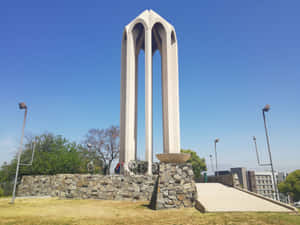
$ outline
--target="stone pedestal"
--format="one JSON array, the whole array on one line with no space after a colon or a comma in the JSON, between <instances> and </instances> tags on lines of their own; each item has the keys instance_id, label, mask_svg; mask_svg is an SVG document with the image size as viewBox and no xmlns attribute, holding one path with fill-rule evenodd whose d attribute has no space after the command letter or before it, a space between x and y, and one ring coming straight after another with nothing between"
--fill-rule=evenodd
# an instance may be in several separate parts
<instances>
[{"instance_id":1,"label":"stone pedestal","mask_svg":"<svg viewBox=\"0 0 300 225\"><path fill-rule=\"evenodd\" d=\"M160 163L159 174L155 185L153 194L151 200L151 208L156 210L161 209L175 208L190 207L194 207L197 196L196 186L195 186L193 170L192 169L192 165L188 163Z\"/></svg>"}]
</instances>

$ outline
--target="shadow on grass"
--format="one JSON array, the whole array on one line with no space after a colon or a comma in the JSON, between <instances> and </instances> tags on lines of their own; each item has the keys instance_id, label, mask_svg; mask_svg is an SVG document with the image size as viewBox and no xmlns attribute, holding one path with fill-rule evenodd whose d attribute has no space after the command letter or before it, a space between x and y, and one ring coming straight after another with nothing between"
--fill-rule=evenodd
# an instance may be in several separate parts
<instances>
[{"instance_id":1,"label":"shadow on grass","mask_svg":"<svg viewBox=\"0 0 300 225\"><path fill-rule=\"evenodd\" d=\"M141 208L145 208L153 210L152 209L150 204L144 204L140 205Z\"/></svg>"}]
</instances>

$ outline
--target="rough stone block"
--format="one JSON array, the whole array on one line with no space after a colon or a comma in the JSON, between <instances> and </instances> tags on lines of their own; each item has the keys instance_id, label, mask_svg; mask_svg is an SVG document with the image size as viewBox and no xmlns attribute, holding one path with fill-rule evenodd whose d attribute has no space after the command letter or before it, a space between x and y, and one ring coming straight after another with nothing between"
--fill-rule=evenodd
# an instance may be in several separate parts
<instances>
[{"instance_id":1,"label":"rough stone block","mask_svg":"<svg viewBox=\"0 0 300 225\"><path fill-rule=\"evenodd\" d=\"M156 187L156 191L152 197L151 206L155 209L179 208L184 207L193 207L195 203L196 197L196 189L195 184L193 178L193 173L191 164L185 163L178 164L174 163L161 163L160 166L159 177L158 182Z\"/></svg>"}]
</instances>

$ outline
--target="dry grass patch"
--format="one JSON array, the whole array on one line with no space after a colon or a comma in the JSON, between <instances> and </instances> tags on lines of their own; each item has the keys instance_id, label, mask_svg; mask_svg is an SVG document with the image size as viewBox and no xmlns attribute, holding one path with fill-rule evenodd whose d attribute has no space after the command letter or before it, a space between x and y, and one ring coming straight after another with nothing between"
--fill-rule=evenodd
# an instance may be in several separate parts
<instances>
[{"instance_id":1,"label":"dry grass patch","mask_svg":"<svg viewBox=\"0 0 300 225\"><path fill-rule=\"evenodd\" d=\"M163 225L185 225L189 224L200 225L206 225L210 224L221 225L234 225L238 224L249 225L293 225L300 224L300 216L295 214L271 213L211 213L203 214L193 208L185 209L178 209L155 211L148 208L146 202L103 201L99 200L60 200L52 198L50 199L17 199L14 205L9 204L10 199L0 199L0 224L11 225L18 224L27 225L31 224L38 225L67 225L110 224L117 225L121 224L140 225L146 224Z\"/></svg>"}]
</instances>

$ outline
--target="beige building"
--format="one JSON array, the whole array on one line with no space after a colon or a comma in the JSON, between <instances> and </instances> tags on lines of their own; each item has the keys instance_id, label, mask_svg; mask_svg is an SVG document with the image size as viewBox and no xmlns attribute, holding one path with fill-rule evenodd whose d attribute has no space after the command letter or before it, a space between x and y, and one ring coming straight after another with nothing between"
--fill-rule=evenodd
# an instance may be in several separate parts
<instances>
[{"instance_id":1,"label":"beige building","mask_svg":"<svg viewBox=\"0 0 300 225\"><path fill-rule=\"evenodd\" d=\"M278 195L277 199L280 199L280 201L285 202L289 202L288 197L281 193L276 193L274 183L272 177L272 173L270 172L255 172L255 177L256 183L257 193L269 198L276 199L276 194ZM283 172L275 172L275 179L276 185L281 182L285 180L287 176L287 173Z\"/></svg>"},{"instance_id":2,"label":"beige building","mask_svg":"<svg viewBox=\"0 0 300 225\"><path fill-rule=\"evenodd\" d=\"M255 172L255 177L256 183L257 193L269 198L276 199L275 187L274 184L271 172ZM277 184L277 173L275 173L275 181Z\"/></svg>"}]
</instances>

